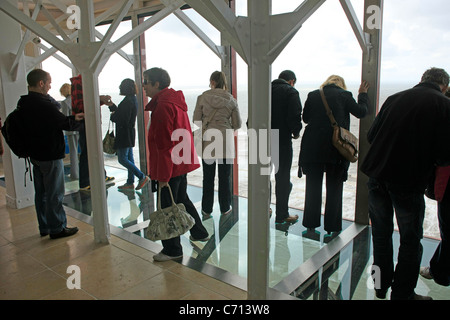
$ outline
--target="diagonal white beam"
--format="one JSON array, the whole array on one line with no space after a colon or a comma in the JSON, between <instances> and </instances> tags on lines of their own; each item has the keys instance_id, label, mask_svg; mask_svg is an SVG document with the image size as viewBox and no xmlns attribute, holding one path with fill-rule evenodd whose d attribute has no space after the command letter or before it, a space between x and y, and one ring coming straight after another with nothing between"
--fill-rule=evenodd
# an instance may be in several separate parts
<instances>
[{"instance_id":1,"label":"diagonal white beam","mask_svg":"<svg viewBox=\"0 0 450 320\"><path fill-rule=\"evenodd\" d=\"M119 12L119 13L115 18L113 22L108 29L107 33L105 35L101 41L101 43L96 55L95 56L92 61L91 66L91 67L96 64L98 63L102 56L106 47L109 43L114 33L117 29L125 15L127 14L130 8L134 1L135 0L129 0L125 2L124 2Z\"/></svg>"},{"instance_id":2,"label":"diagonal white beam","mask_svg":"<svg viewBox=\"0 0 450 320\"><path fill-rule=\"evenodd\" d=\"M219 30L245 62L248 63L249 57L248 43L250 34L250 28L249 19L244 17L236 17L234 13L223 0L212 0L208 1L198 0L184 0L188 4L201 15L218 30Z\"/></svg>"},{"instance_id":3,"label":"diagonal white beam","mask_svg":"<svg viewBox=\"0 0 450 320\"><path fill-rule=\"evenodd\" d=\"M217 46L199 27L181 10L179 9L174 12L175 16L187 26L202 42L216 54L219 58L223 59L224 58L224 54L223 47L221 46Z\"/></svg>"},{"instance_id":4,"label":"diagonal white beam","mask_svg":"<svg viewBox=\"0 0 450 320\"><path fill-rule=\"evenodd\" d=\"M369 34L365 33L358 19L350 0L339 0L349 21L358 41L364 53L368 53L371 46L369 39L370 39Z\"/></svg>"},{"instance_id":5,"label":"diagonal white beam","mask_svg":"<svg viewBox=\"0 0 450 320\"><path fill-rule=\"evenodd\" d=\"M70 40L65 32L55 20L53 17L43 5L42 8L42 12L50 23L64 40L66 41L70 41Z\"/></svg>"},{"instance_id":6,"label":"diagonal white beam","mask_svg":"<svg viewBox=\"0 0 450 320\"><path fill-rule=\"evenodd\" d=\"M304 23L311 15L315 13L326 0L306 0L294 11L291 13L276 15L271 16L271 33L270 37L271 41L271 49L268 54L272 62L274 61L292 39Z\"/></svg>"},{"instance_id":7,"label":"diagonal white beam","mask_svg":"<svg viewBox=\"0 0 450 320\"><path fill-rule=\"evenodd\" d=\"M31 19L18 9L14 6L8 1L0 1L0 10L30 30L44 39L49 43L59 50L64 52L66 46L65 42L56 37L56 36L36 22Z\"/></svg>"},{"instance_id":8,"label":"diagonal white beam","mask_svg":"<svg viewBox=\"0 0 450 320\"><path fill-rule=\"evenodd\" d=\"M16 54L15 59L10 69L10 74L13 75L19 63L19 61L25 48L26 44L30 38L31 32L28 28L23 37L20 45L18 49ZM36 22L36 20L41 8L42 0L39 0L37 4L35 5L35 9L33 12L31 19ZM25 7L26 3L24 3Z\"/></svg>"},{"instance_id":9,"label":"diagonal white beam","mask_svg":"<svg viewBox=\"0 0 450 320\"><path fill-rule=\"evenodd\" d=\"M130 31L117 40L111 45L107 46L105 50L105 56L102 58L104 59L111 55L117 51L128 43L141 35L145 31L150 28L181 7L185 2L181 0L174 0L171 5L159 11L141 24L134 28Z\"/></svg>"}]
</instances>

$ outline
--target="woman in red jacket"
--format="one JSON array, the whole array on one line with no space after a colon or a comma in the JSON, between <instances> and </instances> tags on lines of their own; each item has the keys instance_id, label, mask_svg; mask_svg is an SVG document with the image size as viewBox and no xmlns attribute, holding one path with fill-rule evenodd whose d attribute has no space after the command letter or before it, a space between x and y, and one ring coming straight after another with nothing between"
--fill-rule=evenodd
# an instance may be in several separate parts
<instances>
[{"instance_id":1,"label":"woman in red jacket","mask_svg":"<svg viewBox=\"0 0 450 320\"><path fill-rule=\"evenodd\" d=\"M144 72L144 89L148 97L152 98L144 110L151 111L151 120L148 132L148 142L150 157L150 176L152 180L157 180L161 189L161 208L169 207L172 203L169 192L165 187L170 186L176 203L183 203L187 211L195 220L195 224L190 231L190 241L205 241L209 239L208 232L204 227L197 211L187 194L187 174L200 167L194 145L191 127L187 112L187 107L183 93L169 88L170 82L170 77L166 70L158 68L153 68ZM152 258L156 261L167 261L182 258L183 253L179 236L171 239L162 241L163 250Z\"/></svg>"}]
</instances>

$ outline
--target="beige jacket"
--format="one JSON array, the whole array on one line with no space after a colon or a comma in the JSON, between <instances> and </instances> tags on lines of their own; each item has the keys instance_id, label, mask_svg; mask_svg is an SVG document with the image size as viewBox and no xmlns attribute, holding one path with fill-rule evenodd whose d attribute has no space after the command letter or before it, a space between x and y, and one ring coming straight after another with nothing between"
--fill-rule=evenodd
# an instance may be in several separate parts
<instances>
[{"instance_id":1,"label":"beige jacket","mask_svg":"<svg viewBox=\"0 0 450 320\"><path fill-rule=\"evenodd\" d=\"M205 132L203 138L202 159L232 159L235 157L234 144L234 131L241 128L242 122L237 102L231 94L225 90L221 89L212 89L205 92L198 97L196 107L193 116L193 120L196 125L200 121Z\"/></svg>"}]
</instances>

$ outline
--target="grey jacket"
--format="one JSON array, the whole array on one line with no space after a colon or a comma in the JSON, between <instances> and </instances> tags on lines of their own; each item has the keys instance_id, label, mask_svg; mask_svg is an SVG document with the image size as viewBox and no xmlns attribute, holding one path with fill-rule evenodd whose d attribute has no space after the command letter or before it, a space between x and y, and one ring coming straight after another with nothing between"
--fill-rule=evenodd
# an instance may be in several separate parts
<instances>
[{"instance_id":1,"label":"grey jacket","mask_svg":"<svg viewBox=\"0 0 450 320\"><path fill-rule=\"evenodd\" d=\"M203 130L206 130L204 134L202 151L204 159L231 159L235 157L234 146L234 131L239 129L242 124L239 110L236 99L226 90L216 88L207 91L198 97L196 107L193 116L193 120L195 124L201 122ZM210 141L212 136L215 137L220 134L222 138L221 142L217 140Z\"/></svg>"}]
</instances>

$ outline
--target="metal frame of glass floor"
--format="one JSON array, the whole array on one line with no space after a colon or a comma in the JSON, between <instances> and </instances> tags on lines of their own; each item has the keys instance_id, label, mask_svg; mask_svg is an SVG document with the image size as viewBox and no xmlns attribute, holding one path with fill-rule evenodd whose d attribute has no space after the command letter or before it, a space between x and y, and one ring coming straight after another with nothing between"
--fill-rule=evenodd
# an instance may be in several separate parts
<instances>
[{"instance_id":1,"label":"metal frame of glass floor","mask_svg":"<svg viewBox=\"0 0 450 320\"><path fill-rule=\"evenodd\" d=\"M318 228L315 233L308 233L301 224L302 212L291 208L290 214L298 214L300 218L298 223L291 225L274 223L274 217L270 218L269 295L270 299L337 300L374 300L375 298L370 272L372 261L372 244L370 227L358 225L349 221L343 221L343 231L335 237L328 237L323 229ZM217 202L211 217L203 222L210 235L210 240L206 242L191 242L188 234L181 236L184 257L180 263L214 278L246 290L247 282L247 199L242 197L234 197L233 212L225 216L221 215ZM119 191L117 187L125 182L128 174L125 170L107 166L108 175L115 177L114 184L107 186L107 200L111 233L123 239L158 253L162 248L160 241L154 242L145 238L150 213L155 206L156 195L147 187L139 191ZM64 201L68 214L78 219L92 224L90 192L78 191L78 181L71 181L66 174L66 195ZM450 300L450 288L437 285L432 281L419 277L416 293L430 296L437 300ZM422 242L424 248L422 263L427 266L438 244L436 240L424 238ZM202 189L194 186L188 186L188 194L200 213ZM398 233L394 233L395 251L399 243Z\"/></svg>"}]
</instances>

